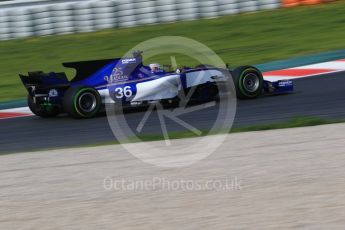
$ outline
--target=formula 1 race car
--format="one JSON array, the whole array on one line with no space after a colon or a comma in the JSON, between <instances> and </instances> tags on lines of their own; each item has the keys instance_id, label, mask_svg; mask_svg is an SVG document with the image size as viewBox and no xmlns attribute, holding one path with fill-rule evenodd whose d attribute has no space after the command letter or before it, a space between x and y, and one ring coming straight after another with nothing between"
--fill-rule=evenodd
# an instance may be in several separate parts
<instances>
[{"instance_id":1,"label":"formula 1 race car","mask_svg":"<svg viewBox=\"0 0 345 230\"><path fill-rule=\"evenodd\" d=\"M264 93L282 93L294 90L292 81L286 80L271 82L264 80L261 73L257 68L250 66L242 66L233 70L204 65L193 68L184 67L170 71L166 71L160 68L159 64L143 65L142 52L136 50L131 57L104 60L63 63L63 66L76 69L76 75L70 82L64 73L45 73L41 71L29 72L27 76L19 75L28 92L28 106L35 115L42 117L52 117L64 112L75 118L87 118L94 117L100 110L105 103L112 103L123 106L130 107L146 105L153 102L169 102L180 100L179 94L183 91L184 93L196 86L191 99L198 101L213 100L217 98L220 92L217 86L219 82L227 83L231 79L234 83L237 97L241 99L253 99Z\"/></svg>"}]
</instances>

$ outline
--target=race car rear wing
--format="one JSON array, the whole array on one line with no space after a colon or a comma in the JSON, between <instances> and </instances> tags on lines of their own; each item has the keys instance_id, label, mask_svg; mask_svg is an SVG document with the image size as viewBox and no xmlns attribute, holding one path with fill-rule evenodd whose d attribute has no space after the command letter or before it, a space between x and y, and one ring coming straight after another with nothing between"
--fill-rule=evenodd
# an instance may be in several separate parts
<instances>
[{"instance_id":1,"label":"race car rear wing","mask_svg":"<svg viewBox=\"0 0 345 230\"><path fill-rule=\"evenodd\" d=\"M25 87L28 91L31 96L33 94L35 90L46 90L52 88L52 87L57 88L66 88L70 86L70 84L65 74L66 73L55 73L53 72L49 73L45 73L41 71L37 71L33 72L29 72L27 76L25 75L19 74L20 77Z\"/></svg>"}]
</instances>

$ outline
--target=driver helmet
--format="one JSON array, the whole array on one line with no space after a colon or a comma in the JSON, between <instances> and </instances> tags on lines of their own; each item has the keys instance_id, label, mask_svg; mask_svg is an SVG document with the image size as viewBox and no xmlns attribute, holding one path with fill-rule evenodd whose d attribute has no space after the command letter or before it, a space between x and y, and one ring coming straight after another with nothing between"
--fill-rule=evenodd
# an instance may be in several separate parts
<instances>
[{"instance_id":1,"label":"driver helmet","mask_svg":"<svg viewBox=\"0 0 345 230\"><path fill-rule=\"evenodd\" d=\"M157 63L152 63L150 64L149 65L149 66L151 70L152 73L156 73L160 71L160 65Z\"/></svg>"}]
</instances>

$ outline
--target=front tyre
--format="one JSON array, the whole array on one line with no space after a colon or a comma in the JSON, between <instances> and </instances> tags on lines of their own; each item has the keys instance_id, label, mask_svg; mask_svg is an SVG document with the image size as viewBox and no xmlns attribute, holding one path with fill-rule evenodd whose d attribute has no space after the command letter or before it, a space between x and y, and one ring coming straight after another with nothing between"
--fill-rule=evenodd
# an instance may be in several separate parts
<instances>
[{"instance_id":1,"label":"front tyre","mask_svg":"<svg viewBox=\"0 0 345 230\"><path fill-rule=\"evenodd\" d=\"M264 83L262 74L261 73L257 68L250 66L242 66L237 68L232 72L232 73L234 81L236 87L237 97L241 99L252 99L257 97L262 93L263 89L263 83Z\"/></svg>"},{"instance_id":2,"label":"front tyre","mask_svg":"<svg viewBox=\"0 0 345 230\"><path fill-rule=\"evenodd\" d=\"M29 95L27 100L28 106L32 113L35 114L35 115L43 118L54 117L58 115L60 111L59 112L59 108L51 104L47 103L43 104L39 104L35 103L33 97Z\"/></svg>"},{"instance_id":3,"label":"front tyre","mask_svg":"<svg viewBox=\"0 0 345 230\"><path fill-rule=\"evenodd\" d=\"M71 117L76 118L91 118L97 115L101 107L102 100L97 90L91 87L86 87L81 86L77 87L72 87L67 90L64 96L63 101L63 106L65 110Z\"/></svg>"}]
</instances>

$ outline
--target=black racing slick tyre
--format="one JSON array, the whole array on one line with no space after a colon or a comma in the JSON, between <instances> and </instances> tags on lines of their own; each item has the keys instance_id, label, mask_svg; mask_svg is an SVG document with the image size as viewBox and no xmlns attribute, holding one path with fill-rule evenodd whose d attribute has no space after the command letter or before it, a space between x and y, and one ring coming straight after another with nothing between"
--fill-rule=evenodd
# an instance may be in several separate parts
<instances>
[{"instance_id":1,"label":"black racing slick tyre","mask_svg":"<svg viewBox=\"0 0 345 230\"><path fill-rule=\"evenodd\" d=\"M100 110L102 101L101 97L96 89L90 87L86 87L80 86L78 87L72 87L67 90L64 96L63 101L63 105L64 109L71 117L76 118L91 118L97 115Z\"/></svg>"},{"instance_id":2,"label":"black racing slick tyre","mask_svg":"<svg viewBox=\"0 0 345 230\"><path fill-rule=\"evenodd\" d=\"M49 104L45 105L36 104L32 96L28 95L28 99L27 100L28 106L32 113L36 115L37 116L44 118L54 117L58 115L60 111L59 110L58 108L54 106Z\"/></svg>"},{"instance_id":3,"label":"black racing slick tyre","mask_svg":"<svg viewBox=\"0 0 345 230\"><path fill-rule=\"evenodd\" d=\"M262 94L264 81L261 73L257 68L250 66L242 66L237 68L232 72L232 73L236 89L237 97L241 99L252 99L257 97Z\"/></svg>"}]
</instances>

